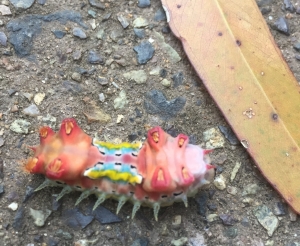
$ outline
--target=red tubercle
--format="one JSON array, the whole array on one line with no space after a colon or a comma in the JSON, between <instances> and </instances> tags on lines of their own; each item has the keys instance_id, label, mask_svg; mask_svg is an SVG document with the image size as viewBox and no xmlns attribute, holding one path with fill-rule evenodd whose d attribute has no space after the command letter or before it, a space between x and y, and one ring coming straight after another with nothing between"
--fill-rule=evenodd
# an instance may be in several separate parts
<instances>
[{"instance_id":1,"label":"red tubercle","mask_svg":"<svg viewBox=\"0 0 300 246\"><path fill-rule=\"evenodd\" d=\"M86 141L92 142L92 138L90 137L86 134L84 132L78 125L75 119L71 118L67 118L62 121L60 129L58 133L64 143L69 143L73 144L77 142L83 138L87 139Z\"/></svg>"},{"instance_id":2,"label":"red tubercle","mask_svg":"<svg viewBox=\"0 0 300 246\"><path fill-rule=\"evenodd\" d=\"M44 163L44 159L41 154L40 156L38 156L30 157L27 161L24 166L24 170L27 172L34 174L45 174Z\"/></svg>"},{"instance_id":3,"label":"red tubercle","mask_svg":"<svg viewBox=\"0 0 300 246\"><path fill-rule=\"evenodd\" d=\"M152 176L151 183L151 188L156 191L168 191L170 186L171 180L171 178L168 170L161 166L158 166L154 172Z\"/></svg>"},{"instance_id":4,"label":"red tubercle","mask_svg":"<svg viewBox=\"0 0 300 246\"><path fill-rule=\"evenodd\" d=\"M194 177L188 169L187 167L183 167L181 171L181 177L182 181L181 185L186 187L190 185L194 182L195 178Z\"/></svg>"},{"instance_id":5,"label":"red tubercle","mask_svg":"<svg viewBox=\"0 0 300 246\"><path fill-rule=\"evenodd\" d=\"M61 159L57 158L56 158L48 165L46 170L46 174L45 174L47 178L55 180L59 180L64 181L63 177L64 171L64 164Z\"/></svg>"},{"instance_id":6,"label":"red tubercle","mask_svg":"<svg viewBox=\"0 0 300 246\"><path fill-rule=\"evenodd\" d=\"M176 138L178 145L179 148L185 149L187 145L189 142L189 137L187 135L183 134L179 134Z\"/></svg>"},{"instance_id":7,"label":"red tubercle","mask_svg":"<svg viewBox=\"0 0 300 246\"><path fill-rule=\"evenodd\" d=\"M46 144L50 141L51 141L52 137L56 134L55 133L49 126L44 126L39 129L40 143L41 145Z\"/></svg>"},{"instance_id":8,"label":"red tubercle","mask_svg":"<svg viewBox=\"0 0 300 246\"><path fill-rule=\"evenodd\" d=\"M156 126L148 131L147 136L147 141L151 147L155 150L159 150L159 148L163 146L165 143L167 139L167 134L160 128L162 127Z\"/></svg>"}]
</instances>

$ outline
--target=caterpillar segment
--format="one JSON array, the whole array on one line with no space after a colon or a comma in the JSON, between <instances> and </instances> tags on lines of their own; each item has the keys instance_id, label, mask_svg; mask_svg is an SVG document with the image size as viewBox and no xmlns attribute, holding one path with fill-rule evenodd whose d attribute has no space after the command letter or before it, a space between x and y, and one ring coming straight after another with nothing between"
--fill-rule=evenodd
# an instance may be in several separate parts
<instances>
[{"instance_id":1,"label":"caterpillar segment","mask_svg":"<svg viewBox=\"0 0 300 246\"><path fill-rule=\"evenodd\" d=\"M58 200L72 191L81 191L82 193L76 201L76 205L91 195L95 195L97 199L93 209L95 209L107 199L112 198L118 200L117 211L118 214L122 207L127 201L133 202L132 219L141 206L148 206L154 209L154 217L157 221L160 207L170 205L181 200L188 207L188 197L195 195L199 188L208 183L214 177L214 166L210 164L209 154L212 150L205 150L196 145L189 144L189 137L180 133L175 139L165 132L159 127L155 127L148 131L146 142L113 144L90 138L79 126L73 118L63 120L60 129L56 134L49 126L42 127L39 132L40 138L40 145L31 148L35 155L27 160L24 168L31 173L43 174L47 179L35 190L37 191L49 186L58 186L63 188L57 199Z\"/></svg>"}]
</instances>

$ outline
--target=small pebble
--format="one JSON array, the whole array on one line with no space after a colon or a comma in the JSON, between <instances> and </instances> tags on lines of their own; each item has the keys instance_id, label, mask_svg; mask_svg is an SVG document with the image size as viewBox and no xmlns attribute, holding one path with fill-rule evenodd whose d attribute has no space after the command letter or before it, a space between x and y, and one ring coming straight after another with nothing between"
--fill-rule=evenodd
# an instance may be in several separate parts
<instances>
[{"instance_id":1,"label":"small pebble","mask_svg":"<svg viewBox=\"0 0 300 246\"><path fill-rule=\"evenodd\" d=\"M37 116L41 113L40 112L38 108L35 104L33 104L29 106L23 110L23 113L26 115L33 116Z\"/></svg>"},{"instance_id":2,"label":"small pebble","mask_svg":"<svg viewBox=\"0 0 300 246\"><path fill-rule=\"evenodd\" d=\"M13 6L17 9L25 9L23 10L30 8L33 4L35 0L10 0L11 4L13 4Z\"/></svg>"},{"instance_id":3,"label":"small pebble","mask_svg":"<svg viewBox=\"0 0 300 246\"><path fill-rule=\"evenodd\" d=\"M235 238L238 234L238 229L234 227L228 227L230 228L226 228L223 234L225 234L223 235L229 238Z\"/></svg>"},{"instance_id":4,"label":"small pebble","mask_svg":"<svg viewBox=\"0 0 300 246\"><path fill-rule=\"evenodd\" d=\"M12 226L14 229L19 231L20 230L23 228L24 217L24 213L25 211L24 207L21 206L17 211L14 218L12 225Z\"/></svg>"},{"instance_id":5,"label":"small pebble","mask_svg":"<svg viewBox=\"0 0 300 246\"><path fill-rule=\"evenodd\" d=\"M208 195L206 191L202 190L203 191L200 191L199 195L195 197L195 199L198 205L198 214L199 214L203 217L205 217L207 209L207 205Z\"/></svg>"},{"instance_id":6,"label":"small pebble","mask_svg":"<svg viewBox=\"0 0 300 246\"><path fill-rule=\"evenodd\" d=\"M79 38L82 39L86 39L87 37L87 36L83 30L80 28L76 27L74 28L73 29L73 34L74 36Z\"/></svg>"},{"instance_id":7,"label":"small pebble","mask_svg":"<svg viewBox=\"0 0 300 246\"><path fill-rule=\"evenodd\" d=\"M261 7L260 10L263 15L269 14L272 10L273 9L269 6L263 6L265 7Z\"/></svg>"},{"instance_id":8,"label":"small pebble","mask_svg":"<svg viewBox=\"0 0 300 246\"><path fill-rule=\"evenodd\" d=\"M274 207L274 214L277 216L282 216L287 214L286 207L286 205L285 204L281 202L277 202Z\"/></svg>"},{"instance_id":9,"label":"small pebble","mask_svg":"<svg viewBox=\"0 0 300 246\"><path fill-rule=\"evenodd\" d=\"M124 117L123 115L118 115L117 118L116 122L117 124L121 123L121 122Z\"/></svg>"},{"instance_id":10,"label":"small pebble","mask_svg":"<svg viewBox=\"0 0 300 246\"><path fill-rule=\"evenodd\" d=\"M7 37L5 33L1 32L0 33L0 45L5 46L7 45Z\"/></svg>"},{"instance_id":11,"label":"small pebble","mask_svg":"<svg viewBox=\"0 0 300 246\"><path fill-rule=\"evenodd\" d=\"M174 88L175 88L183 84L184 76L183 72L178 72L178 73L173 75L172 78L172 79L174 83Z\"/></svg>"},{"instance_id":12,"label":"small pebble","mask_svg":"<svg viewBox=\"0 0 300 246\"><path fill-rule=\"evenodd\" d=\"M150 0L139 0L138 3L138 7L143 8L149 7L151 5Z\"/></svg>"},{"instance_id":13,"label":"small pebble","mask_svg":"<svg viewBox=\"0 0 300 246\"><path fill-rule=\"evenodd\" d=\"M104 77L98 77L98 79L97 80L100 85L107 85L108 83L108 79Z\"/></svg>"},{"instance_id":14,"label":"small pebble","mask_svg":"<svg viewBox=\"0 0 300 246\"><path fill-rule=\"evenodd\" d=\"M104 15L102 21L103 22L107 21L108 20L109 20L112 14L113 13L108 13Z\"/></svg>"},{"instance_id":15,"label":"small pebble","mask_svg":"<svg viewBox=\"0 0 300 246\"><path fill-rule=\"evenodd\" d=\"M18 119L14 121L10 126L10 130L11 130L16 133L23 134L28 134L29 128L31 125L31 123L25 120L21 119Z\"/></svg>"},{"instance_id":16,"label":"small pebble","mask_svg":"<svg viewBox=\"0 0 300 246\"><path fill-rule=\"evenodd\" d=\"M171 82L169 80L165 79L164 78L161 82L162 85L168 88L171 86Z\"/></svg>"},{"instance_id":17,"label":"small pebble","mask_svg":"<svg viewBox=\"0 0 300 246\"><path fill-rule=\"evenodd\" d=\"M0 184L0 196L5 192L4 185L2 184ZM2 176L2 178L3 178L3 177Z\"/></svg>"},{"instance_id":18,"label":"small pebble","mask_svg":"<svg viewBox=\"0 0 300 246\"><path fill-rule=\"evenodd\" d=\"M0 13L4 16L11 15L12 14L10 8L4 5L0 5Z\"/></svg>"},{"instance_id":19,"label":"small pebble","mask_svg":"<svg viewBox=\"0 0 300 246\"><path fill-rule=\"evenodd\" d=\"M0 139L0 147L2 147L3 146L5 142L3 138L1 136Z\"/></svg>"},{"instance_id":20,"label":"small pebble","mask_svg":"<svg viewBox=\"0 0 300 246\"><path fill-rule=\"evenodd\" d=\"M124 36L123 29L122 30L118 29L114 29L110 34L110 38L115 42L119 42L117 41Z\"/></svg>"},{"instance_id":21,"label":"small pebble","mask_svg":"<svg viewBox=\"0 0 300 246\"><path fill-rule=\"evenodd\" d=\"M169 44L165 42L165 40L164 36L159 33L160 32L153 31L153 35L157 45L160 47L170 63L174 64L180 61L181 59L181 58L175 49L169 45Z\"/></svg>"},{"instance_id":22,"label":"small pebble","mask_svg":"<svg viewBox=\"0 0 300 246\"><path fill-rule=\"evenodd\" d=\"M128 103L127 96L126 98L126 93L123 89L119 94L119 95L114 101L114 108L117 109L121 109L125 107Z\"/></svg>"},{"instance_id":23,"label":"small pebble","mask_svg":"<svg viewBox=\"0 0 300 246\"><path fill-rule=\"evenodd\" d=\"M136 37L141 38L141 39L145 37L145 30L143 29L137 28L135 28L133 29Z\"/></svg>"},{"instance_id":24,"label":"small pebble","mask_svg":"<svg viewBox=\"0 0 300 246\"><path fill-rule=\"evenodd\" d=\"M130 245L133 246L148 246L149 244L149 240L146 238L139 238L135 240L134 240L132 244Z\"/></svg>"},{"instance_id":25,"label":"small pebble","mask_svg":"<svg viewBox=\"0 0 300 246\"><path fill-rule=\"evenodd\" d=\"M244 217L241 222L241 224L245 227L250 227L250 224L248 218Z\"/></svg>"},{"instance_id":26,"label":"small pebble","mask_svg":"<svg viewBox=\"0 0 300 246\"><path fill-rule=\"evenodd\" d=\"M203 132L203 139L206 143L205 142L206 149L212 149L219 148L223 148L225 144L225 140L223 136L219 130L218 128L211 128Z\"/></svg>"},{"instance_id":27,"label":"small pebble","mask_svg":"<svg viewBox=\"0 0 300 246\"><path fill-rule=\"evenodd\" d=\"M254 200L252 198L248 197L247 197L243 199L242 202L243 203L247 206L252 206L254 204Z\"/></svg>"},{"instance_id":28,"label":"small pebble","mask_svg":"<svg viewBox=\"0 0 300 246\"><path fill-rule=\"evenodd\" d=\"M89 22L93 30L95 30L97 26L96 24L96 20L94 19L90 20Z\"/></svg>"},{"instance_id":29,"label":"small pebble","mask_svg":"<svg viewBox=\"0 0 300 246\"><path fill-rule=\"evenodd\" d=\"M241 166L241 162L236 162L235 166L232 171L231 173L230 180L232 182L233 182Z\"/></svg>"},{"instance_id":30,"label":"small pebble","mask_svg":"<svg viewBox=\"0 0 300 246\"><path fill-rule=\"evenodd\" d=\"M101 29L97 32L96 37L98 39L99 39L103 40L105 36L105 32L104 29Z\"/></svg>"},{"instance_id":31,"label":"small pebble","mask_svg":"<svg viewBox=\"0 0 300 246\"><path fill-rule=\"evenodd\" d=\"M96 12L92 10L88 10L88 13L91 17L96 18L97 17L97 13Z\"/></svg>"},{"instance_id":32,"label":"small pebble","mask_svg":"<svg viewBox=\"0 0 300 246\"><path fill-rule=\"evenodd\" d=\"M152 75L159 75L160 73L161 68L160 67L156 67L150 71L149 74Z\"/></svg>"},{"instance_id":33,"label":"small pebble","mask_svg":"<svg viewBox=\"0 0 300 246\"><path fill-rule=\"evenodd\" d=\"M159 8L155 13L154 20L158 22L161 21L162 21L167 19L166 14L163 8Z\"/></svg>"},{"instance_id":34,"label":"small pebble","mask_svg":"<svg viewBox=\"0 0 300 246\"><path fill-rule=\"evenodd\" d=\"M105 5L104 4L99 1L101 0L89 0L90 5L93 7L103 10L105 10Z\"/></svg>"},{"instance_id":35,"label":"small pebble","mask_svg":"<svg viewBox=\"0 0 300 246\"><path fill-rule=\"evenodd\" d=\"M297 219L297 215L293 209L292 209L289 205L288 210L290 221L295 222Z\"/></svg>"},{"instance_id":36,"label":"small pebble","mask_svg":"<svg viewBox=\"0 0 300 246\"><path fill-rule=\"evenodd\" d=\"M127 19L122 15L118 15L117 18L120 23L125 30L129 25L129 23Z\"/></svg>"},{"instance_id":37,"label":"small pebble","mask_svg":"<svg viewBox=\"0 0 300 246\"><path fill-rule=\"evenodd\" d=\"M289 25L287 21L284 17L280 17L274 24L274 28L280 32L288 36L290 35L290 30Z\"/></svg>"},{"instance_id":38,"label":"small pebble","mask_svg":"<svg viewBox=\"0 0 300 246\"><path fill-rule=\"evenodd\" d=\"M237 220L233 218L233 216L229 214L222 214L219 216L222 221L224 225L232 226L233 225L237 222Z\"/></svg>"},{"instance_id":39,"label":"small pebble","mask_svg":"<svg viewBox=\"0 0 300 246\"><path fill-rule=\"evenodd\" d=\"M47 0L38 0L38 2L40 5L44 5L45 4Z\"/></svg>"},{"instance_id":40,"label":"small pebble","mask_svg":"<svg viewBox=\"0 0 300 246\"><path fill-rule=\"evenodd\" d=\"M292 13L296 11L295 10L294 6L290 0L284 0L284 9Z\"/></svg>"},{"instance_id":41,"label":"small pebble","mask_svg":"<svg viewBox=\"0 0 300 246\"><path fill-rule=\"evenodd\" d=\"M236 187L230 186L227 187L227 192L232 195L236 195L238 191Z\"/></svg>"},{"instance_id":42,"label":"small pebble","mask_svg":"<svg viewBox=\"0 0 300 246\"><path fill-rule=\"evenodd\" d=\"M184 97L179 97L172 99L168 101L165 96L161 91L153 89L145 94L144 107L147 112L147 113L155 115L164 120L166 120L177 116L179 113L184 107L186 103L186 98Z\"/></svg>"},{"instance_id":43,"label":"small pebble","mask_svg":"<svg viewBox=\"0 0 300 246\"><path fill-rule=\"evenodd\" d=\"M35 210L31 208L30 209L30 214L31 216L34 220L34 224L39 227L42 227L45 223L46 219L50 216L51 212L52 214L51 210L46 209L46 211L44 212L40 210Z\"/></svg>"},{"instance_id":44,"label":"small pebble","mask_svg":"<svg viewBox=\"0 0 300 246\"><path fill-rule=\"evenodd\" d=\"M256 184L250 184L245 187L244 188L242 194L242 196L250 195L254 195L257 194L258 190L259 192L260 187Z\"/></svg>"},{"instance_id":45,"label":"small pebble","mask_svg":"<svg viewBox=\"0 0 300 246\"><path fill-rule=\"evenodd\" d=\"M214 181L215 182L213 182L216 188L220 190L224 190L226 187L226 181L223 175L222 174L218 176L217 176Z\"/></svg>"},{"instance_id":46,"label":"small pebble","mask_svg":"<svg viewBox=\"0 0 300 246\"><path fill-rule=\"evenodd\" d=\"M175 229L179 229L181 225L182 220L181 215L177 215L173 217L172 222L172 228Z\"/></svg>"},{"instance_id":47,"label":"small pebble","mask_svg":"<svg viewBox=\"0 0 300 246\"><path fill-rule=\"evenodd\" d=\"M44 99L46 95L45 93L37 93L34 97L34 99L33 99L36 104L36 105L40 105Z\"/></svg>"},{"instance_id":48,"label":"small pebble","mask_svg":"<svg viewBox=\"0 0 300 246\"><path fill-rule=\"evenodd\" d=\"M295 43L294 42L293 48L298 51L300 51L300 42L299 41Z\"/></svg>"},{"instance_id":49,"label":"small pebble","mask_svg":"<svg viewBox=\"0 0 300 246\"><path fill-rule=\"evenodd\" d=\"M14 202L10 204L9 203L8 208L11 209L12 211L16 211L18 208L18 203Z\"/></svg>"},{"instance_id":50,"label":"small pebble","mask_svg":"<svg viewBox=\"0 0 300 246\"><path fill-rule=\"evenodd\" d=\"M168 34L171 32L171 28L170 30L169 26L165 26L163 27L162 27L161 31L163 32L161 33Z\"/></svg>"},{"instance_id":51,"label":"small pebble","mask_svg":"<svg viewBox=\"0 0 300 246\"><path fill-rule=\"evenodd\" d=\"M229 144L235 145L239 145L240 143L240 142L234 133L230 128L223 126L218 126L220 130L228 141L231 143Z\"/></svg>"},{"instance_id":52,"label":"small pebble","mask_svg":"<svg viewBox=\"0 0 300 246\"><path fill-rule=\"evenodd\" d=\"M74 81L79 82L81 82L81 74L77 72L73 72L75 73L72 73L71 77Z\"/></svg>"},{"instance_id":53,"label":"small pebble","mask_svg":"<svg viewBox=\"0 0 300 246\"><path fill-rule=\"evenodd\" d=\"M268 207L264 205L259 205L261 206L256 207L253 212L259 222L267 231L269 236L271 237L279 225L279 221L275 215L274 217L274 215Z\"/></svg>"},{"instance_id":54,"label":"small pebble","mask_svg":"<svg viewBox=\"0 0 300 246\"><path fill-rule=\"evenodd\" d=\"M144 70L134 70L123 74L124 78L128 80L136 82L138 84L142 84L146 83L147 79L147 75Z\"/></svg>"},{"instance_id":55,"label":"small pebble","mask_svg":"<svg viewBox=\"0 0 300 246\"><path fill-rule=\"evenodd\" d=\"M134 50L137 54L137 60L139 64L146 64L153 56L154 52L154 48L150 42L146 41L142 41L140 44L134 47Z\"/></svg>"},{"instance_id":56,"label":"small pebble","mask_svg":"<svg viewBox=\"0 0 300 246\"><path fill-rule=\"evenodd\" d=\"M134 133L130 134L129 133L128 138L129 142L131 142L135 141L138 137L138 135Z\"/></svg>"},{"instance_id":57,"label":"small pebble","mask_svg":"<svg viewBox=\"0 0 300 246\"><path fill-rule=\"evenodd\" d=\"M17 91L16 89L12 88L13 89L9 89L8 92L9 96L13 96Z\"/></svg>"},{"instance_id":58,"label":"small pebble","mask_svg":"<svg viewBox=\"0 0 300 246\"><path fill-rule=\"evenodd\" d=\"M73 60L75 61L79 61L81 59L82 55L82 51L80 50L75 50L72 55L73 56Z\"/></svg>"},{"instance_id":59,"label":"small pebble","mask_svg":"<svg viewBox=\"0 0 300 246\"><path fill-rule=\"evenodd\" d=\"M141 17L136 18L133 22L133 24L134 28L139 28L148 26L149 24L147 20Z\"/></svg>"},{"instance_id":60,"label":"small pebble","mask_svg":"<svg viewBox=\"0 0 300 246\"><path fill-rule=\"evenodd\" d=\"M296 60L300 61L300 55L298 54L295 55Z\"/></svg>"},{"instance_id":61,"label":"small pebble","mask_svg":"<svg viewBox=\"0 0 300 246\"><path fill-rule=\"evenodd\" d=\"M56 38L61 39L66 35L66 32L59 30L55 30L51 32L55 35Z\"/></svg>"},{"instance_id":62,"label":"small pebble","mask_svg":"<svg viewBox=\"0 0 300 246\"><path fill-rule=\"evenodd\" d=\"M208 204L207 206L210 211L217 211L217 207L218 208L216 204Z\"/></svg>"},{"instance_id":63,"label":"small pebble","mask_svg":"<svg viewBox=\"0 0 300 246\"><path fill-rule=\"evenodd\" d=\"M214 221L217 221L219 218L218 214L208 214L206 217L207 221L210 223Z\"/></svg>"},{"instance_id":64,"label":"small pebble","mask_svg":"<svg viewBox=\"0 0 300 246\"><path fill-rule=\"evenodd\" d=\"M181 237L180 239L174 240L171 241L171 245L176 246L182 246L186 245L187 241L188 243L188 238L186 237Z\"/></svg>"},{"instance_id":65,"label":"small pebble","mask_svg":"<svg viewBox=\"0 0 300 246\"><path fill-rule=\"evenodd\" d=\"M97 52L90 50L88 56L88 62L91 64L104 64L104 60Z\"/></svg>"},{"instance_id":66,"label":"small pebble","mask_svg":"<svg viewBox=\"0 0 300 246\"><path fill-rule=\"evenodd\" d=\"M105 101L105 97L103 93L100 93L99 95L99 99L102 103L103 102Z\"/></svg>"},{"instance_id":67,"label":"small pebble","mask_svg":"<svg viewBox=\"0 0 300 246\"><path fill-rule=\"evenodd\" d=\"M34 188L30 186L26 186L25 195L22 202L25 203L27 201L29 201L27 200L36 194L35 192L34 194L35 189Z\"/></svg>"}]
</instances>

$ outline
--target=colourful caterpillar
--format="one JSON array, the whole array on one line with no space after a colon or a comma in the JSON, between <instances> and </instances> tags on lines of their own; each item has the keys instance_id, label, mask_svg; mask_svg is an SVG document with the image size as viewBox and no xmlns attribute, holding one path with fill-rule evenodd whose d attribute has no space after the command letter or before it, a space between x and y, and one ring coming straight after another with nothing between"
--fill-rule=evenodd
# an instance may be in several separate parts
<instances>
[{"instance_id":1,"label":"colourful caterpillar","mask_svg":"<svg viewBox=\"0 0 300 246\"><path fill-rule=\"evenodd\" d=\"M64 119L59 130L56 134L50 127L45 126L40 129L40 146L30 148L36 153L25 163L25 169L31 173L39 173L46 176L46 181L35 190L40 190L47 186L59 186L64 187L58 196L57 200L75 189L83 192L77 201L76 205L91 194L95 194L98 198L95 204L94 209L108 198L113 198L118 200L117 214L128 199L134 204L132 214L132 219L141 205L153 207L155 219L157 219L160 206L167 206L176 201L183 201L187 207L187 197L194 195L202 185L206 184L214 175L213 165L208 164L209 159L207 155L212 150L205 150L195 145L188 144L189 138L185 135L181 134L174 138L165 132L159 127L155 127L148 131L148 137L146 143L128 143L114 144L100 141L89 136L79 127L74 119Z\"/></svg>"}]
</instances>

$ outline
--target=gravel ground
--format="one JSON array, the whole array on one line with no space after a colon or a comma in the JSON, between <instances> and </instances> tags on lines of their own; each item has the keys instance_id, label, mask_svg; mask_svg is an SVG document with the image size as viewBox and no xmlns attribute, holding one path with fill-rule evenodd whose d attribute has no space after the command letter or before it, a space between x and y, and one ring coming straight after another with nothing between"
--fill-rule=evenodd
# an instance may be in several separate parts
<instances>
[{"instance_id":1,"label":"gravel ground","mask_svg":"<svg viewBox=\"0 0 300 246\"><path fill-rule=\"evenodd\" d=\"M209 245L300 245L299 220L262 176L247 153L239 143L187 59L179 42L170 32L159 0L119 1L39 0L1 0L0 6L0 84L0 245L130 245L134 246L159 245L188 245L192 246ZM60 192L60 188L47 188L35 193L32 191L43 182L43 177L30 175L23 172L21 163L31 155L27 147L38 143L38 127L47 124L57 130L62 119L73 116L88 134L109 141L144 141L147 129L158 124L175 137L180 132L189 135L192 143L216 147L211 156L212 162L217 165L215 181L189 200L189 207L185 208L182 202L160 210L158 223L154 219L152 209L142 207L134 220L130 219L132 204L125 204L118 216L114 215L117 205L115 201L108 200L93 214L90 209L96 198L91 196L75 208L75 202L80 194L75 192L64 197L60 203L55 202L55 196ZM299 82L300 38L300 3L286 0L260 0L259 5L284 56Z\"/></svg>"}]
</instances>

